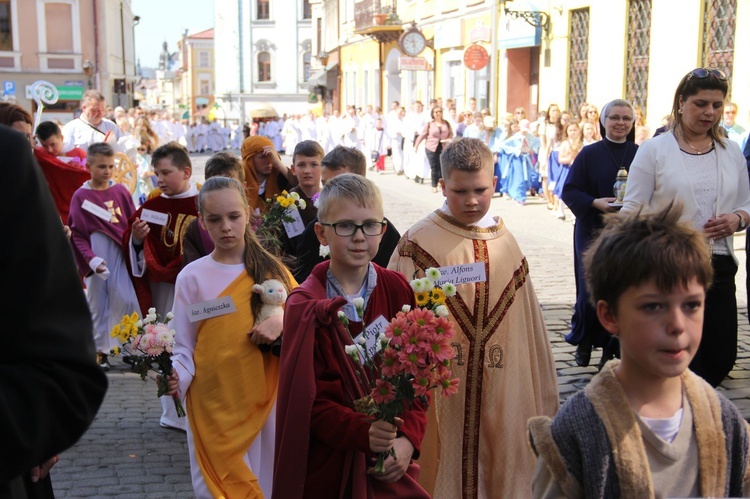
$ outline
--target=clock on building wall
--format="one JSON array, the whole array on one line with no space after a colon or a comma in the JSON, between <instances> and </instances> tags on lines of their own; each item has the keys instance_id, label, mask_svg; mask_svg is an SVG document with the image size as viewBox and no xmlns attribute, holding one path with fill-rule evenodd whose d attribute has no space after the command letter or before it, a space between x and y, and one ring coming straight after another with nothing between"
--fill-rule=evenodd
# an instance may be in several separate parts
<instances>
[{"instance_id":1,"label":"clock on building wall","mask_svg":"<svg viewBox=\"0 0 750 499\"><path fill-rule=\"evenodd\" d=\"M413 25L399 37L399 45L403 53L409 56L415 57L421 53L426 46L426 40L422 32Z\"/></svg>"}]
</instances>

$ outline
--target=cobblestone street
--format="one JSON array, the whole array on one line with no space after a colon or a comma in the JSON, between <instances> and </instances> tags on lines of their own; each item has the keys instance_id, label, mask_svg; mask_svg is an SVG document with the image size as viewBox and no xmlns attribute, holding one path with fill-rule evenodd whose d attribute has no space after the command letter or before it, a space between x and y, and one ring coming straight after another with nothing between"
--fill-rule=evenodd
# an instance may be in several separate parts
<instances>
[{"instance_id":1,"label":"cobblestone street","mask_svg":"<svg viewBox=\"0 0 750 499\"><path fill-rule=\"evenodd\" d=\"M53 468L52 479L57 497L162 498L193 496L185 434L158 426L161 410L153 380L144 383L116 358L108 375L110 385L105 401L93 425L77 444L62 455L59 463ZM492 214L501 216L516 237L529 262L532 279L542 306L556 362L561 401L584 386L595 373L600 351L595 351L589 368L578 367L573 360L574 347L565 343L563 336L568 332L575 298L575 286L573 274L573 224L569 218L564 222L552 217L541 199L531 197L525 207L499 197L492 200ZM381 187L386 215L401 233L422 217L442 204L443 195L432 193L429 184L419 185L393 173L388 164L384 175L367 174ZM735 402L746 418L750 418L750 332L746 307L744 234L734 240L741 267L737 277L739 310L740 344L736 368L720 388ZM194 176L200 182L203 178L203 167L208 155L195 155L194 159Z\"/></svg>"}]
</instances>

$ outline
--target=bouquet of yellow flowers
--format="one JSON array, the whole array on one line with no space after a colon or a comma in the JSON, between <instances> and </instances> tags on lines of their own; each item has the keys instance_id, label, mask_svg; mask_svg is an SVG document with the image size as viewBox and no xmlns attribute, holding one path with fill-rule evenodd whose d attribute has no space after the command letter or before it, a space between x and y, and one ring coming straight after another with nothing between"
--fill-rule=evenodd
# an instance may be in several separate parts
<instances>
[{"instance_id":1,"label":"bouquet of yellow flowers","mask_svg":"<svg viewBox=\"0 0 750 499\"><path fill-rule=\"evenodd\" d=\"M281 256L282 250L282 244L280 240L281 232L285 223L290 224L296 222L292 212L298 210L304 210L306 207L306 202L295 192L289 193L285 190L273 199L266 199L266 203L268 208L262 217L262 221L256 230L256 233L260 241L268 251L277 256Z\"/></svg>"},{"instance_id":2,"label":"bouquet of yellow flowers","mask_svg":"<svg viewBox=\"0 0 750 499\"><path fill-rule=\"evenodd\" d=\"M355 402L355 410L393 424L396 418L412 405L415 399L419 399L426 407L428 391L440 387L443 398L457 393L459 380L452 377L450 366L456 354L450 342L455 333L452 323L447 319L449 312L445 304L447 299L456 294L456 287L451 283L439 284L440 274L438 269L431 268L426 270L426 277L410 281L418 307L413 310L407 305L390 322L378 339L378 351L373 355L366 336L362 335L345 347L345 351L358 367L356 371L360 383L369 395ZM385 460L393 451L380 454L375 465L375 471L383 472ZM364 300L356 297L353 302L359 316L364 317ZM348 320L342 310L337 316L348 332Z\"/></svg>"},{"instance_id":3,"label":"bouquet of yellow flowers","mask_svg":"<svg viewBox=\"0 0 750 499\"><path fill-rule=\"evenodd\" d=\"M141 320L137 312L123 317L120 323L114 326L111 332L111 336L118 339L123 345L122 349L115 347L111 353L115 355L124 352L129 356L133 371L139 374L144 381L150 369L158 373L157 380L158 389L157 396L160 397L167 393L168 389L166 377L172 374L173 369L171 361L171 355L174 344L174 337L175 331L169 329L165 322L161 321L154 308L150 308L145 318ZM178 395L176 393L173 397L178 416L182 418L186 414ZM166 316L167 323L173 318L170 311ZM154 369L153 364L156 364L158 369Z\"/></svg>"}]
</instances>

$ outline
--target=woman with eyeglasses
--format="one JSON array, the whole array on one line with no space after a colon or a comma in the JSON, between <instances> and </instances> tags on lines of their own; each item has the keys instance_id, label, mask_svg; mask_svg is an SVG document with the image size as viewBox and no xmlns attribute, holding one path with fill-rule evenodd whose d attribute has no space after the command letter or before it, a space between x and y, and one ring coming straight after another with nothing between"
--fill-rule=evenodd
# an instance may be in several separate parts
<instances>
[{"instance_id":1,"label":"woman with eyeglasses","mask_svg":"<svg viewBox=\"0 0 750 499\"><path fill-rule=\"evenodd\" d=\"M430 165L432 192L437 192L438 181L442 177L440 163L440 158L444 145L447 145L452 139L454 135L453 130L449 122L443 119L443 111L442 107L435 106L431 111L431 120L425 126L422 132L417 138L414 144L415 152L423 139L425 142L425 151Z\"/></svg>"},{"instance_id":2,"label":"woman with eyeglasses","mask_svg":"<svg viewBox=\"0 0 750 499\"><path fill-rule=\"evenodd\" d=\"M689 368L716 388L733 368L737 351L737 312L735 278L739 263L734 254L733 234L744 230L750 218L750 187L746 162L737 144L728 140L720 128L729 82L722 70L698 68L682 77L674 96L670 127L665 133L643 143L632 163L622 212L654 211L675 200L683 205L682 221L692 224L704 234L711 249L714 279L705 299L703 335L696 355Z\"/></svg>"}]
</instances>

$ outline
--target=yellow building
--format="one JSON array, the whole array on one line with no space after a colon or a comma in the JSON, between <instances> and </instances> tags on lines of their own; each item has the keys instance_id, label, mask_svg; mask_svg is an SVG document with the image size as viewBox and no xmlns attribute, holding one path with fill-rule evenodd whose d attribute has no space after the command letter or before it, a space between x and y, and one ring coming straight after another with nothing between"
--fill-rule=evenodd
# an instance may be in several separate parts
<instances>
[{"instance_id":1,"label":"yellow building","mask_svg":"<svg viewBox=\"0 0 750 499\"><path fill-rule=\"evenodd\" d=\"M181 118L193 121L202 117L208 118L214 101L214 30L213 28L190 35L185 35L178 43L178 50L180 58L180 63L176 74L174 90L176 95L175 104L180 108L185 110Z\"/></svg>"},{"instance_id":2,"label":"yellow building","mask_svg":"<svg viewBox=\"0 0 750 499\"><path fill-rule=\"evenodd\" d=\"M695 67L720 67L733 79L730 99L739 105L738 123L748 127L750 121L750 0L425 0L341 0L336 6L336 17L327 11L319 25L319 51L339 65L340 74L334 107L342 110L347 104L388 106L394 99L407 106L417 98L426 104L431 98L453 99L459 111L468 107L470 98L476 98L478 110L486 106L496 116L523 106L532 120L552 103L576 113L584 101L601 107L614 98L627 98L644 109L652 130L670 110L675 88L681 77ZM397 43L399 34L413 23L427 38L427 47L415 58L405 58ZM468 69L464 61L466 49L476 44L485 49L490 57L487 66L477 70ZM379 26L374 15L381 12L388 12L397 22Z\"/></svg>"}]
</instances>

